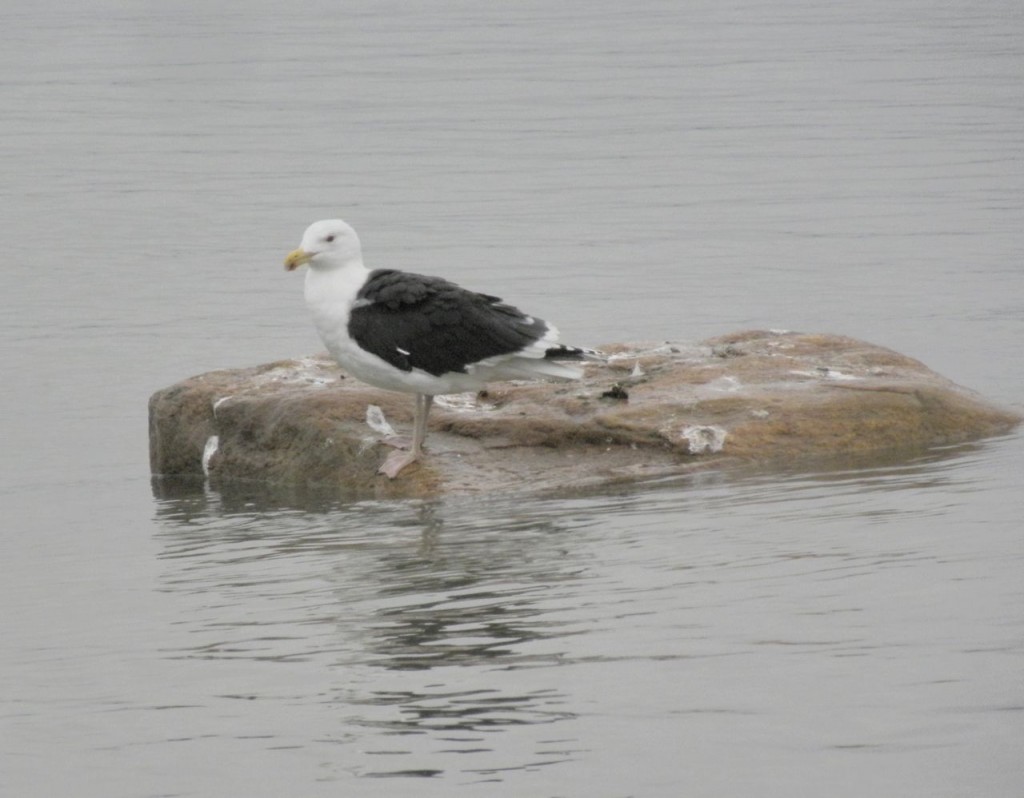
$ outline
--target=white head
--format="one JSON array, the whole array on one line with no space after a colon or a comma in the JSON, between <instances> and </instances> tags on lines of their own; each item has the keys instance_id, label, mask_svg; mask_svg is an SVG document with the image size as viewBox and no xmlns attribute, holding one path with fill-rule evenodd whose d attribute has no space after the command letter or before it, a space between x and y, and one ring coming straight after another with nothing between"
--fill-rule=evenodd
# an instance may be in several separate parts
<instances>
[{"instance_id":1,"label":"white head","mask_svg":"<svg viewBox=\"0 0 1024 798\"><path fill-rule=\"evenodd\" d=\"M289 254L285 261L285 268L290 271L304 264L308 264L312 269L323 270L338 268L354 262L362 263L360 240L354 229L340 219L317 221L307 228L303 235L300 247Z\"/></svg>"}]
</instances>

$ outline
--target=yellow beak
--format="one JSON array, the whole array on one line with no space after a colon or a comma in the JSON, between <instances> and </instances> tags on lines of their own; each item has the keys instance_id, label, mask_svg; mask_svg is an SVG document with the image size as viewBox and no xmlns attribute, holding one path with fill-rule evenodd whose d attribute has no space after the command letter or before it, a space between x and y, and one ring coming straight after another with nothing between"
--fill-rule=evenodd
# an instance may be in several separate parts
<instances>
[{"instance_id":1,"label":"yellow beak","mask_svg":"<svg viewBox=\"0 0 1024 798\"><path fill-rule=\"evenodd\" d=\"M297 249L288 254L284 262L286 270L291 271L309 262L313 256L309 253L301 249Z\"/></svg>"}]
</instances>

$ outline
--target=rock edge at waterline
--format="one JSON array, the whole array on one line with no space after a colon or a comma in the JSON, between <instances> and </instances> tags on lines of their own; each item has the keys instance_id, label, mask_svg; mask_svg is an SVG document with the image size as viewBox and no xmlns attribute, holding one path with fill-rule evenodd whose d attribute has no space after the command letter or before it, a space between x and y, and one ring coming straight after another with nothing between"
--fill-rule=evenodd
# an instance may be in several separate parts
<instances>
[{"instance_id":1,"label":"rock edge at waterline","mask_svg":"<svg viewBox=\"0 0 1024 798\"><path fill-rule=\"evenodd\" d=\"M404 433L412 420L413 396L375 389L347 376L325 356L201 374L154 393L149 402L150 459L154 475L207 475L211 481L250 480L336 488L352 495L399 496L570 488L742 464L784 468L909 457L931 447L958 443L1006 432L1020 422L1020 415L995 406L910 358L873 344L835 335L748 331L696 343L639 343L605 346L609 364L589 364L582 382L494 383L479 395L439 397L432 414L427 458L392 481L376 473L390 449L379 442L388 422Z\"/></svg>"}]
</instances>

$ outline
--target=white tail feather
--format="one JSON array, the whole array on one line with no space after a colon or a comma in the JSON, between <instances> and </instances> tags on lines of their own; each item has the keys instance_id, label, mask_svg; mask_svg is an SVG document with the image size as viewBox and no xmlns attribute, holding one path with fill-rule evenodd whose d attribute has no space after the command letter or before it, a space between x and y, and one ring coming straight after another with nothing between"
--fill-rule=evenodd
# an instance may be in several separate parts
<instances>
[{"instance_id":1,"label":"white tail feather","mask_svg":"<svg viewBox=\"0 0 1024 798\"><path fill-rule=\"evenodd\" d=\"M486 380L534 379L543 378L572 380L581 379L584 371L578 367L562 362L517 356L497 363L486 365L482 363L473 367L473 373L480 376Z\"/></svg>"}]
</instances>

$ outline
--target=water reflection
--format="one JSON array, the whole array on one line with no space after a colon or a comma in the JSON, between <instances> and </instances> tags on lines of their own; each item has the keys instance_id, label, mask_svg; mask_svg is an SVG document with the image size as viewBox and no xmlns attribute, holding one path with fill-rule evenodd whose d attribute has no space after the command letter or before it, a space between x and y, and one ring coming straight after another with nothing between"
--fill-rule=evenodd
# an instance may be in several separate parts
<instances>
[{"instance_id":1,"label":"water reflection","mask_svg":"<svg viewBox=\"0 0 1024 798\"><path fill-rule=\"evenodd\" d=\"M363 775L432 776L442 771L435 767L409 767L405 759L426 760L444 754L494 752L496 732L568 722L576 718L562 689L511 676L511 670L558 663L564 652L565 625L549 616L571 597L570 588L584 570L585 554L566 545L572 523L515 510L484 505L435 502L334 504L317 510L257 509L264 501L238 493L230 498L192 486L164 484L158 504L164 570L162 588L180 597L187 644L165 651L167 657L194 660L248 660L279 663L321 663L328 684L317 683L300 700L337 708L348 730L372 759ZM578 746L570 734L558 734L492 766L496 771L562 761Z\"/></svg>"},{"instance_id":2,"label":"water reflection","mask_svg":"<svg viewBox=\"0 0 1024 798\"><path fill-rule=\"evenodd\" d=\"M332 486L263 482L241 480L221 482L212 487L205 478L196 476L151 476L151 490L156 501L158 517L173 519L213 514L229 514L292 509L315 513L326 512L366 498L362 495L350 494L341 488Z\"/></svg>"},{"instance_id":3,"label":"water reflection","mask_svg":"<svg viewBox=\"0 0 1024 798\"><path fill-rule=\"evenodd\" d=\"M158 503L161 589L175 598L177 637L164 644L163 656L216 674L242 660L251 682L217 694L315 720L299 745L329 745L348 775L423 779L454 773L463 782L501 781L506 773L602 766L591 752L615 750L618 764L636 754L672 767L680 739L728 747L737 736L772 743L780 731L793 750L902 751L950 744L941 722L907 734L890 732L940 705L976 706L979 723L1002 735L1006 716L986 708L1012 705L1004 687L975 676L975 662L1012 651L1000 613L1019 592L1018 484L992 485L992 463L1019 461L1019 438L1009 438L947 449L898 464L786 474L699 474L680 480L524 503L498 500L320 503L303 508L250 495L167 489ZM976 526L979 496L1005 498L1001 525ZM868 706L872 721L858 723Z\"/></svg>"}]
</instances>

